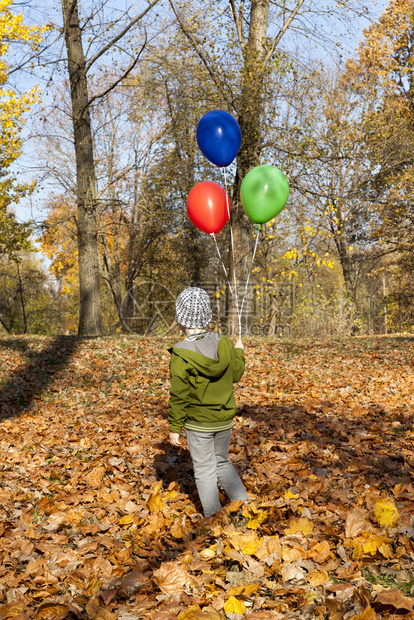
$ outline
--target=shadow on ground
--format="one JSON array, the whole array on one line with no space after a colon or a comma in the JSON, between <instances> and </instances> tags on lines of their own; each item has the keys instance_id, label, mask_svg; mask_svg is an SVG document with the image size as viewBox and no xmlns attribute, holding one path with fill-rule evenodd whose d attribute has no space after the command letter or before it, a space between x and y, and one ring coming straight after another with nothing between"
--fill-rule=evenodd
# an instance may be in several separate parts
<instances>
[{"instance_id":1,"label":"shadow on ground","mask_svg":"<svg viewBox=\"0 0 414 620\"><path fill-rule=\"evenodd\" d=\"M258 497L270 494L282 495L287 488L294 488L308 481L316 480L320 488L342 485L365 484L382 489L390 489L399 484L409 484L414 482L414 463L405 448L405 433L411 433L413 422L411 416L391 418L378 408L374 408L362 418L350 419L323 405L310 412L299 405L288 407L275 405L261 406L252 405L239 408L230 449L230 459L238 470L247 488ZM190 454L185 447L178 450L166 442L157 446L161 449L154 461L157 477L163 481L165 489L173 481L177 481L181 493L189 494L200 510L194 482Z\"/></svg>"},{"instance_id":2,"label":"shadow on ground","mask_svg":"<svg viewBox=\"0 0 414 620\"><path fill-rule=\"evenodd\" d=\"M18 350L27 356L28 362L16 369L13 373L0 387L0 421L8 418L12 418L22 414L30 408L34 400L41 395L57 374L66 367L74 353L80 341L76 336L68 336L60 335L53 338L49 345L38 352L29 346L26 340L22 338L4 339L0 341L0 348Z\"/></svg>"}]
</instances>

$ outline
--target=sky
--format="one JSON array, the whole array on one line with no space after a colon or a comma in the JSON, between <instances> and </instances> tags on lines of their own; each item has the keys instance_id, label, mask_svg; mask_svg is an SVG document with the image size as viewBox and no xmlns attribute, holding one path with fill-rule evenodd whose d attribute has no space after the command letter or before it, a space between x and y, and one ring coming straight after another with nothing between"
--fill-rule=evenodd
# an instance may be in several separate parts
<instances>
[{"instance_id":1,"label":"sky","mask_svg":"<svg viewBox=\"0 0 414 620\"><path fill-rule=\"evenodd\" d=\"M365 5L369 13L369 17L354 18L347 23L325 23L324 26L327 37L334 36L339 38L342 48L341 56L343 60L353 54L363 34L363 29L369 25L370 19L375 21L389 3L385 0L366 0ZM30 2L26 5L30 8L26 22L30 20L40 23L51 22L60 25L61 21L60 3L42 0L35 2ZM39 190L31 200L27 200L17 206L16 211L18 218L23 221L33 219L38 222L43 219L45 215L40 206L46 193L51 189L45 184L39 183ZM16 170L22 178L27 178L27 172L36 168L36 163L33 158L32 149L33 142L28 141L24 149L23 154L16 164ZM313 47L315 55L322 58L327 62L332 62L332 53L328 49L324 50L320 43L314 42ZM132 0L112 0L112 5L120 9L124 9L134 4ZM27 87L34 80L27 75L23 78ZM25 130L26 134L31 131L31 119L29 118ZM46 99L48 94L44 91L45 79L39 83ZM18 2L14 3L17 11L22 10ZM56 71L53 79L61 79ZM36 110L32 110L32 116L36 115ZM111 7L111 0L106 5Z\"/></svg>"}]
</instances>

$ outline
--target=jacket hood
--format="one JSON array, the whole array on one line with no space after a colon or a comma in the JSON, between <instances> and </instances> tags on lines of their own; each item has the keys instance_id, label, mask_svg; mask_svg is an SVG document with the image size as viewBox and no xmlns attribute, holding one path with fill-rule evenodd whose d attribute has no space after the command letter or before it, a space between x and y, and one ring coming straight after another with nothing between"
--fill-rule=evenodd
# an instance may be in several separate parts
<instances>
[{"instance_id":1,"label":"jacket hood","mask_svg":"<svg viewBox=\"0 0 414 620\"><path fill-rule=\"evenodd\" d=\"M226 371L230 363L230 352L228 344L224 338L220 338L218 344L217 352L218 356L218 361L196 352L181 348L173 347L170 351L183 359L194 367L197 372L207 377L214 378L222 376Z\"/></svg>"}]
</instances>

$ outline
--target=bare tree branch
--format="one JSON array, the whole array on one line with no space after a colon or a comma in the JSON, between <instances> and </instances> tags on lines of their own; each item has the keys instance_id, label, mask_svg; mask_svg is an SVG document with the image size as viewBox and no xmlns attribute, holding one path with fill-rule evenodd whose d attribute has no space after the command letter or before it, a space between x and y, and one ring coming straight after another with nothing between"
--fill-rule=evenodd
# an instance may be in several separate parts
<instances>
[{"instance_id":1,"label":"bare tree branch","mask_svg":"<svg viewBox=\"0 0 414 620\"><path fill-rule=\"evenodd\" d=\"M106 89L102 93L95 95L89 99L87 107L90 107L93 102L104 97L108 94L113 90L129 75L136 65L142 53L146 46L147 42L147 37L139 52L121 76Z\"/></svg>"},{"instance_id":2,"label":"bare tree branch","mask_svg":"<svg viewBox=\"0 0 414 620\"><path fill-rule=\"evenodd\" d=\"M292 10L290 14L279 31L279 32L273 41L272 45L267 54L265 58L264 64L266 65L270 60L275 50L281 39L298 13L304 2L304 0L297 0L296 7Z\"/></svg>"},{"instance_id":3,"label":"bare tree branch","mask_svg":"<svg viewBox=\"0 0 414 620\"><path fill-rule=\"evenodd\" d=\"M241 1L240 6L239 13L237 16L234 0L229 0L230 9L236 29L240 46L243 52L246 45L243 29L243 25L242 21L243 19L244 5L244 0Z\"/></svg>"},{"instance_id":4,"label":"bare tree branch","mask_svg":"<svg viewBox=\"0 0 414 620\"><path fill-rule=\"evenodd\" d=\"M159 0L153 0L143 12L137 16L115 37L111 40L89 60L86 64L85 69L86 73L87 73L96 60L97 60L111 48L139 21L149 12L151 8L159 2Z\"/></svg>"}]
</instances>

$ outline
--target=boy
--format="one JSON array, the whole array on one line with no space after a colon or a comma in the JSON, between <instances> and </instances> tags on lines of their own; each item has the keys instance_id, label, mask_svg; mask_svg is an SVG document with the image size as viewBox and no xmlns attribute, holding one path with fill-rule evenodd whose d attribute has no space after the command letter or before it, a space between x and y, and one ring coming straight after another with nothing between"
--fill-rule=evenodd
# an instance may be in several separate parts
<instances>
[{"instance_id":1,"label":"boy","mask_svg":"<svg viewBox=\"0 0 414 620\"><path fill-rule=\"evenodd\" d=\"M242 500L248 503L247 493L237 472L229 460L228 451L232 432L233 418L236 412L236 404L233 393L233 382L238 382L244 373L245 363L240 337L235 346L229 339L207 330L207 325L211 321L212 315L208 294L202 288L192 287L184 290L176 299L176 320L186 337L184 341L177 343L171 350L170 375L171 383L168 413L169 429L169 440L172 445L179 447L182 428L184 428L193 465L196 484L205 517L209 517L219 511L221 507L217 483L217 478L231 500Z\"/></svg>"}]
</instances>

